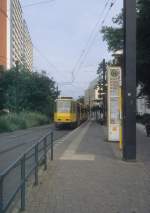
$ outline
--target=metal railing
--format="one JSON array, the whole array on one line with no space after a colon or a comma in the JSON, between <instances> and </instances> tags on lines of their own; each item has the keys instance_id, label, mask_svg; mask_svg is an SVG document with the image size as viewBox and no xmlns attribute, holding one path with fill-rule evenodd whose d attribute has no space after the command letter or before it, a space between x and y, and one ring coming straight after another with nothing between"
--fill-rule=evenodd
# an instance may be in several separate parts
<instances>
[{"instance_id":1,"label":"metal railing","mask_svg":"<svg viewBox=\"0 0 150 213\"><path fill-rule=\"evenodd\" d=\"M25 210L26 200L26 184L29 179L33 174L34 178L34 181L35 185L38 185L38 172L40 164L44 165L44 168L46 171L47 167L48 155L48 151L51 150L51 154L50 157L52 161L53 159L53 133L52 131L40 139L37 143L33 145L24 153L11 165L4 172L0 174L0 213L5 213L11 205L15 199L18 194L19 196L20 202L20 206L22 211Z\"/></svg>"}]
</instances>

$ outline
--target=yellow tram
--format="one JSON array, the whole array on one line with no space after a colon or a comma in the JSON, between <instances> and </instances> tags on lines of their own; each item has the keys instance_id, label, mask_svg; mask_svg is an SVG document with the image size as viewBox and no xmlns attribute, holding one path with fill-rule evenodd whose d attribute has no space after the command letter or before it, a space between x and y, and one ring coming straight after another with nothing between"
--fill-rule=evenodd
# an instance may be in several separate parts
<instances>
[{"instance_id":1,"label":"yellow tram","mask_svg":"<svg viewBox=\"0 0 150 213\"><path fill-rule=\"evenodd\" d=\"M56 128L58 128L64 125L67 125L72 127L73 128L77 127L78 126L84 121L87 119L87 112L86 108L83 104L79 103L76 101L71 97L62 97L57 99L56 99L55 103L55 107L54 120Z\"/></svg>"}]
</instances>

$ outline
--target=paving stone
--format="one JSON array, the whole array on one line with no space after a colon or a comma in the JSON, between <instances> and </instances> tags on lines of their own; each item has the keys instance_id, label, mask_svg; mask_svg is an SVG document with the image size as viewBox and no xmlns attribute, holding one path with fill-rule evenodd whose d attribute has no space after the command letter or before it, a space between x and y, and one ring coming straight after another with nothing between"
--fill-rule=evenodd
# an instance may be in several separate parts
<instances>
[{"instance_id":1,"label":"paving stone","mask_svg":"<svg viewBox=\"0 0 150 213\"><path fill-rule=\"evenodd\" d=\"M148 170L149 162L148 151L145 151L142 143L139 139L145 137L142 132L138 133L139 135L138 140L139 145L138 152L144 150L143 153L146 153L146 157L142 156L145 154L138 153L138 160L134 163L122 162L120 152L116 144L105 142L106 134L106 129L93 121L83 125L74 132L74 133L55 148L55 160L49 163L47 172L42 178L42 184L37 187L31 192L27 207L26 212L31 213L37 212L54 213L150 213L150 172L146 171ZM72 151L71 156L64 158L70 149ZM150 152L150 146L148 143L147 147ZM87 156L94 156L88 160Z\"/></svg>"}]
</instances>

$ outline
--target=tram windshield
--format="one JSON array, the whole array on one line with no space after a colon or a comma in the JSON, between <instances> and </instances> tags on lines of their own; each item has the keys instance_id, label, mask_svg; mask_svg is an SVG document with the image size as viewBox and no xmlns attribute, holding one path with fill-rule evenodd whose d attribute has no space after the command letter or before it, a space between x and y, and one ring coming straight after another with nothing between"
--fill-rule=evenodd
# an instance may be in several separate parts
<instances>
[{"instance_id":1,"label":"tram windshield","mask_svg":"<svg viewBox=\"0 0 150 213\"><path fill-rule=\"evenodd\" d=\"M60 100L62 101L57 101L57 112L63 112L67 113L71 111L71 102L69 101Z\"/></svg>"}]
</instances>

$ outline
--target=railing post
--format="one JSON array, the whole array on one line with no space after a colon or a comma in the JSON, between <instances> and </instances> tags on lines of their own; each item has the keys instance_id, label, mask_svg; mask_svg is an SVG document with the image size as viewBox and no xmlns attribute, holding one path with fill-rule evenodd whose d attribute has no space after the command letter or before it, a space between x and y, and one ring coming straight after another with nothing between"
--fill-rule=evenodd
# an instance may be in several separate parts
<instances>
[{"instance_id":1,"label":"railing post","mask_svg":"<svg viewBox=\"0 0 150 213\"><path fill-rule=\"evenodd\" d=\"M53 132L51 132L51 162L53 159Z\"/></svg>"},{"instance_id":2,"label":"railing post","mask_svg":"<svg viewBox=\"0 0 150 213\"><path fill-rule=\"evenodd\" d=\"M45 163L44 168L46 171L47 169L47 137L45 137L44 140L44 165Z\"/></svg>"},{"instance_id":3,"label":"railing post","mask_svg":"<svg viewBox=\"0 0 150 213\"><path fill-rule=\"evenodd\" d=\"M24 155L21 160L21 211L24 211L25 209L25 155Z\"/></svg>"},{"instance_id":4,"label":"railing post","mask_svg":"<svg viewBox=\"0 0 150 213\"><path fill-rule=\"evenodd\" d=\"M35 147L35 185L38 185L38 143Z\"/></svg>"},{"instance_id":5,"label":"railing post","mask_svg":"<svg viewBox=\"0 0 150 213\"><path fill-rule=\"evenodd\" d=\"M0 179L0 213L3 213L3 176L1 176Z\"/></svg>"}]
</instances>

